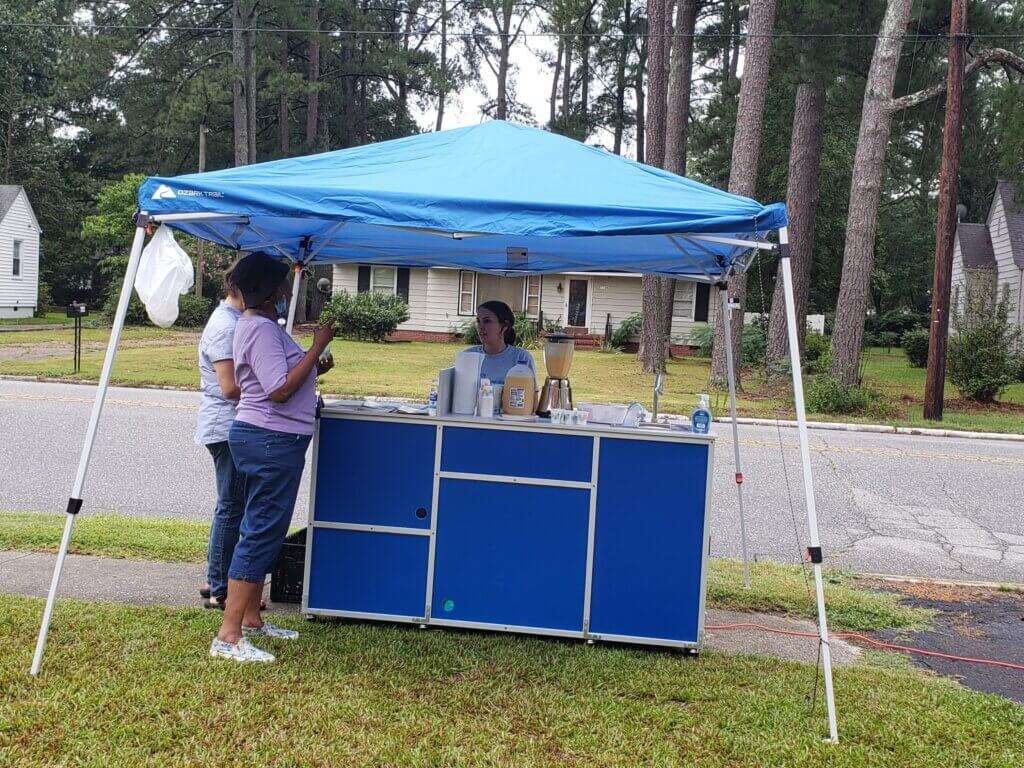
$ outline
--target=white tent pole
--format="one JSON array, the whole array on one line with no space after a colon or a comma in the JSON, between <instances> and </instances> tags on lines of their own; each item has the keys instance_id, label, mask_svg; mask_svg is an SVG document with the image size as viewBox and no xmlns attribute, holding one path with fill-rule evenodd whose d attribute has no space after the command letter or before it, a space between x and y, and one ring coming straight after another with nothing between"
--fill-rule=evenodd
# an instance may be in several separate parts
<instances>
[{"instance_id":1,"label":"white tent pole","mask_svg":"<svg viewBox=\"0 0 1024 768\"><path fill-rule=\"evenodd\" d=\"M819 536L807 430L799 346L792 276L788 245L788 228L784 227L779 230L781 250L780 267L782 271L791 366L802 468L807 510L810 543L809 552L813 565L820 641L823 664L829 731L829 742L838 743L838 736L829 639L823 590L821 546Z\"/></svg>"},{"instance_id":2,"label":"white tent pole","mask_svg":"<svg viewBox=\"0 0 1024 768\"><path fill-rule=\"evenodd\" d=\"M30 673L34 676L39 673L60 579L70 540L75 518L82 505L82 492L94 442L108 387L110 375L140 260L145 236L145 225L149 217L143 211L137 218L135 233L97 390L79 461L78 467L67 509L64 529L51 581Z\"/></svg>"},{"instance_id":3,"label":"white tent pole","mask_svg":"<svg viewBox=\"0 0 1024 768\"><path fill-rule=\"evenodd\" d=\"M746 525L742 490L743 475L739 443L736 404L736 379L735 375L732 344L725 344L730 408L732 425L735 471L735 479L738 496L738 503L743 564L743 575L745 588L749 589L750 585ZM727 289L719 289L722 304L721 311L727 339L732 338L731 333L732 314Z\"/></svg>"},{"instance_id":4,"label":"white tent pole","mask_svg":"<svg viewBox=\"0 0 1024 768\"><path fill-rule=\"evenodd\" d=\"M299 290L301 286L302 265L298 262L294 268L294 272L291 298L287 316L286 332L291 336L293 328L296 311Z\"/></svg>"}]
</instances>

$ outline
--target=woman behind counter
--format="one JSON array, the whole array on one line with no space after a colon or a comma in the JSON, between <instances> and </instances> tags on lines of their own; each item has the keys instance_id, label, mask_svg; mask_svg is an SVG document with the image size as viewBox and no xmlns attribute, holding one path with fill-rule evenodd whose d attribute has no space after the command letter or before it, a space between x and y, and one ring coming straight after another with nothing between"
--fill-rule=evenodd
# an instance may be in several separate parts
<instances>
[{"instance_id":1,"label":"woman behind counter","mask_svg":"<svg viewBox=\"0 0 1024 768\"><path fill-rule=\"evenodd\" d=\"M481 378L489 379L491 383L497 387L503 386L508 371L517 364L525 364L536 374L534 360L527 350L516 346L515 317L510 307L502 301L494 300L482 303L478 308L476 322L480 344L469 348L469 351L484 353L484 358L481 370Z\"/></svg>"},{"instance_id":2,"label":"woman behind counter","mask_svg":"<svg viewBox=\"0 0 1024 768\"><path fill-rule=\"evenodd\" d=\"M232 281L241 292L246 310L236 323L233 345L235 377L241 395L227 440L235 464L244 481L245 505L238 539L228 572L227 598L220 632L211 644L210 655L245 662L273 662L275 657L250 643L248 637L296 639L297 633L261 620L260 605L264 582L279 553L291 519L315 418L316 403L315 378L331 368L330 360L318 360L334 334L331 326L317 326L311 348L305 352L277 322L291 294L287 266L260 251L241 258L232 271Z\"/></svg>"}]
</instances>

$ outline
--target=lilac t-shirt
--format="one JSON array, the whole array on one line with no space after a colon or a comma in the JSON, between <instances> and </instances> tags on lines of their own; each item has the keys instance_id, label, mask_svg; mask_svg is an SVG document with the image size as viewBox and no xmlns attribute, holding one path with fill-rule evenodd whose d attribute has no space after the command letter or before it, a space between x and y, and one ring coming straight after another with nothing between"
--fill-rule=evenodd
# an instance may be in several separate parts
<instances>
[{"instance_id":1,"label":"lilac t-shirt","mask_svg":"<svg viewBox=\"0 0 1024 768\"><path fill-rule=\"evenodd\" d=\"M282 403L275 403L268 395L284 385L288 373L303 359L305 352L284 329L274 321L262 315L243 314L236 324L233 342L233 353L236 381L240 389L240 396L235 415L236 420L266 429L295 434L312 435L316 406L315 369L311 371L309 377L289 399Z\"/></svg>"}]
</instances>

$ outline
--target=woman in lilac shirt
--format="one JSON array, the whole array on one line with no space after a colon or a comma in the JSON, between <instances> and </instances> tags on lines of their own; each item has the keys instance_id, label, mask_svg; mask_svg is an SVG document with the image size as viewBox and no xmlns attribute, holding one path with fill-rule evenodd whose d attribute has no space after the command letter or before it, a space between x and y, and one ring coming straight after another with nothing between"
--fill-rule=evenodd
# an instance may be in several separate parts
<instances>
[{"instance_id":1,"label":"woman in lilac shirt","mask_svg":"<svg viewBox=\"0 0 1024 768\"><path fill-rule=\"evenodd\" d=\"M334 334L331 326L317 326L311 348L305 352L277 322L291 294L286 265L259 251L241 258L232 271L232 281L242 294L245 310L236 323L233 341L234 370L240 396L228 438L231 455L245 485L245 506L238 539L228 572L227 600L221 629L211 644L210 655L240 661L272 662L275 656L249 643L249 637L295 639L298 633L275 626L259 616L264 581L277 558L290 523L314 423L316 407L315 379L332 367L331 361L319 359Z\"/></svg>"}]
</instances>

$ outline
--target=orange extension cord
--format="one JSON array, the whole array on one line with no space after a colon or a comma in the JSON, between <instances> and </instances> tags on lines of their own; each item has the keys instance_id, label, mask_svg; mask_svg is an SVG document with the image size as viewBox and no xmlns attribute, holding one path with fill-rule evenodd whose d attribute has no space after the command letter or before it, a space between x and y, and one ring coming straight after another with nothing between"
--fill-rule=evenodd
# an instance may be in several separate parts
<instances>
[{"instance_id":1,"label":"orange extension cord","mask_svg":"<svg viewBox=\"0 0 1024 768\"><path fill-rule=\"evenodd\" d=\"M830 636L857 640L875 647L885 649L967 663L971 663L1024 671L1024 665L1005 661L965 657L906 646L883 642L859 633L849 632L835 632ZM735 624L705 625L705 631L719 631L753 629L775 634L800 637L813 638L820 637L817 633L805 632L775 628L760 624L752 623L733 623Z\"/></svg>"}]
</instances>

